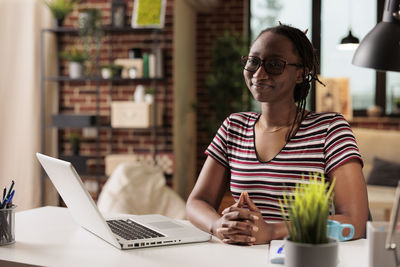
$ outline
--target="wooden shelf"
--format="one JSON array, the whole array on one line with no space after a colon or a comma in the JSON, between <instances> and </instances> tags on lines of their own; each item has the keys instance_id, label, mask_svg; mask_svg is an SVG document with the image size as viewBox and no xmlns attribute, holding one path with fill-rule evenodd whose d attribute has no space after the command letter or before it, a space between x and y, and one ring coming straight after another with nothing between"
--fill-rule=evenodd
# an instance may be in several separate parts
<instances>
[{"instance_id":1,"label":"wooden shelf","mask_svg":"<svg viewBox=\"0 0 400 267\"><path fill-rule=\"evenodd\" d=\"M103 26L102 28L105 33L136 33L134 32L141 33L161 33L165 30L161 29L155 28L133 28L129 26L121 27L114 27L109 25L107 26ZM78 34L79 30L78 28L74 27L55 27L51 28L45 28L41 30L47 32L61 33L65 33Z\"/></svg>"},{"instance_id":2,"label":"wooden shelf","mask_svg":"<svg viewBox=\"0 0 400 267\"><path fill-rule=\"evenodd\" d=\"M154 81L161 82L162 82L166 79L162 78L113 78L105 79L101 77L95 76L91 76L74 79L67 76L48 76L50 77L45 77L45 80L50 81L54 81L58 82L62 81L71 82L85 82L89 81L108 82L128 82L145 83L156 82Z\"/></svg>"}]
</instances>

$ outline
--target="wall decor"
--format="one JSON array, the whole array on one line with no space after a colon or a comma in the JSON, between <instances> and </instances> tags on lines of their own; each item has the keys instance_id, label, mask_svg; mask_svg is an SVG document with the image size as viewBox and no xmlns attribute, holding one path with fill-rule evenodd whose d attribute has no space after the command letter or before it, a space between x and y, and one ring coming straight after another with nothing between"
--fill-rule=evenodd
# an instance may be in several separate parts
<instances>
[{"instance_id":1,"label":"wall decor","mask_svg":"<svg viewBox=\"0 0 400 267\"><path fill-rule=\"evenodd\" d=\"M133 8L133 13L131 25L134 28L162 28L164 27L166 0L135 0Z\"/></svg>"},{"instance_id":2,"label":"wall decor","mask_svg":"<svg viewBox=\"0 0 400 267\"><path fill-rule=\"evenodd\" d=\"M113 27L123 27L125 26L125 22L126 6L123 0L113 0L111 4L111 23Z\"/></svg>"}]
</instances>

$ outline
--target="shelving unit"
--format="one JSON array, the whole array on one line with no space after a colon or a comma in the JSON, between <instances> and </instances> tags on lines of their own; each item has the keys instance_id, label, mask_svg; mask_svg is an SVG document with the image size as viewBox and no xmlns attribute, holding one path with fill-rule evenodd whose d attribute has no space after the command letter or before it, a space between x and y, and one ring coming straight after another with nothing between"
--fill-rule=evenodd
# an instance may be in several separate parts
<instances>
[{"instance_id":1,"label":"shelving unit","mask_svg":"<svg viewBox=\"0 0 400 267\"><path fill-rule=\"evenodd\" d=\"M68 159L73 162L72 155L65 151L64 145L66 142L63 136L65 136L65 131L76 130L80 130L84 128L94 128L97 132L97 138L88 141L88 143L95 144L95 150L78 157L84 160L91 160L95 162L94 169L88 168L87 173L80 173L81 177L96 180L98 184L98 188L95 197L97 197L100 191L100 179L107 179L103 167L105 154L110 154L115 153L114 144L114 135L116 132L127 131L138 133L150 133L150 137L153 142L152 149L153 158L155 162L158 152L158 143L163 136L164 126L151 126L147 128L113 128L110 124L110 109L107 115L101 109L101 97L105 95L100 89L108 86L109 109L114 98L113 95L120 89L117 87L135 86L139 84L151 85L154 90L154 108L153 117L154 125L157 125L157 112L160 107L159 104L165 102L166 98L166 81L165 77L149 78L122 78L118 77L106 79L102 78L99 71L100 67L104 60L104 57L97 58L95 67L99 75L88 76L77 79L72 79L62 73L61 62L58 57L58 69L56 75L47 75L45 72L46 67L44 58L45 44L45 34L54 34L59 44L59 39L65 35L78 37L78 29L66 27L60 27L56 28L47 28L41 30L41 41L40 45L41 55L41 93L42 105L41 114L42 144L41 151L46 153L46 144L45 140L46 132L52 129L57 129L57 135L56 139L58 140L57 155L51 155L61 158ZM57 124L57 126L46 123L53 114L48 114L45 109L45 88L48 83L53 83L58 93L58 114L63 114L61 97L62 88L66 83L71 87L78 87L79 93L94 95L95 101L95 113L74 113L77 115L90 115L95 116L94 123L84 126L76 126ZM142 40L140 46L145 50L155 53L157 49L163 49L165 42L165 35L163 31L158 29L134 29L129 27L117 28L107 26L103 27L104 36L108 38L102 42L102 46L109 52L106 61L113 62L115 58L113 51L116 40L113 38L123 35L140 35ZM102 146L101 133L106 131L109 139L107 148L105 153ZM45 188L45 174L43 173L42 185L43 193ZM160 63L156 60L156 69ZM44 203L44 194L42 194L42 203ZM144 35L148 37L143 39Z\"/></svg>"}]
</instances>

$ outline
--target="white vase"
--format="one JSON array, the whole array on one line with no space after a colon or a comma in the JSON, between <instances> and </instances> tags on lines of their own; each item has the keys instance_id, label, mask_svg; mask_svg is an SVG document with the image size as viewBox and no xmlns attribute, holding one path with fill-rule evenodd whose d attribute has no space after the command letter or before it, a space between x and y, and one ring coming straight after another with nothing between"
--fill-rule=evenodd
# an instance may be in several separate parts
<instances>
[{"instance_id":1,"label":"white vase","mask_svg":"<svg viewBox=\"0 0 400 267\"><path fill-rule=\"evenodd\" d=\"M112 70L109 68L105 67L101 69L101 74L103 79L110 79L112 76Z\"/></svg>"},{"instance_id":2,"label":"white vase","mask_svg":"<svg viewBox=\"0 0 400 267\"><path fill-rule=\"evenodd\" d=\"M73 79L81 78L83 77L84 67L82 63L76 62L70 62L69 65L69 77Z\"/></svg>"},{"instance_id":3,"label":"white vase","mask_svg":"<svg viewBox=\"0 0 400 267\"><path fill-rule=\"evenodd\" d=\"M285 263L285 267L336 267L338 262L338 241L329 238L329 242L324 244L312 244L293 242L286 238L284 243Z\"/></svg>"},{"instance_id":4,"label":"white vase","mask_svg":"<svg viewBox=\"0 0 400 267\"><path fill-rule=\"evenodd\" d=\"M145 89L143 85L137 85L135 89L134 96L134 101L137 102L144 102Z\"/></svg>"},{"instance_id":5,"label":"white vase","mask_svg":"<svg viewBox=\"0 0 400 267\"><path fill-rule=\"evenodd\" d=\"M152 94L145 94L144 99L146 103L150 104L154 102L154 98Z\"/></svg>"}]
</instances>

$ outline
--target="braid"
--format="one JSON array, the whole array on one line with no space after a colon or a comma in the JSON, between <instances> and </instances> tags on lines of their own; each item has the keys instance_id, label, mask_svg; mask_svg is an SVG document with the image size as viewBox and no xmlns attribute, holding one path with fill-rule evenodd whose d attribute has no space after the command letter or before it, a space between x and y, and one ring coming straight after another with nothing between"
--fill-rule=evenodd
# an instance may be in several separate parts
<instances>
[{"instance_id":1,"label":"braid","mask_svg":"<svg viewBox=\"0 0 400 267\"><path fill-rule=\"evenodd\" d=\"M304 32L296 28L283 24L279 23L280 25L263 30L258 36L256 40L264 33L269 32L280 34L288 38L292 42L297 54L299 55L302 61L303 69L303 81L295 86L294 95L294 100L297 104L296 115L289 132L287 136L287 142L290 138L297 130L295 126L305 118L306 100L311 87L311 82L316 81L323 85L324 85L319 79L317 73L319 62L314 48Z\"/></svg>"}]
</instances>

